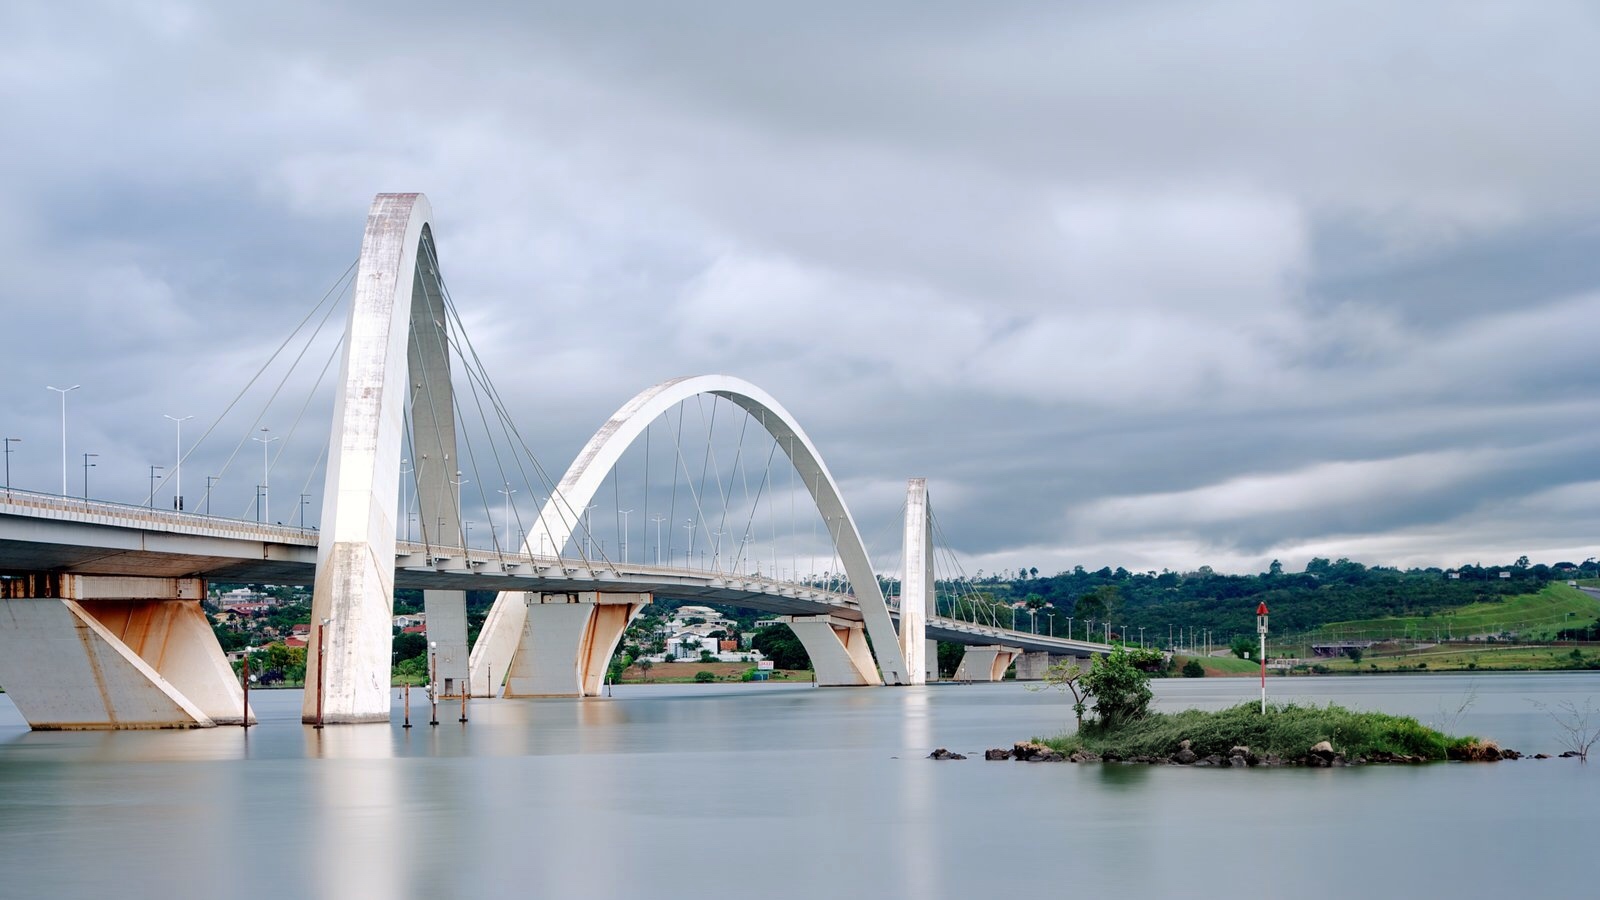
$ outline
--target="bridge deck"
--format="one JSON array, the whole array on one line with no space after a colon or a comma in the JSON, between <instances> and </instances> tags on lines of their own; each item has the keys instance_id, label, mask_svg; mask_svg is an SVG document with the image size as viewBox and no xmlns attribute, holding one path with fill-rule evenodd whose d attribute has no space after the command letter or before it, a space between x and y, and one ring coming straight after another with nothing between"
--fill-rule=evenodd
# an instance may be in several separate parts
<instances>
[{"instance_id":1,"label":"bridge deck","mask_svg":"<svg viewBox=\"0 0 1600 900\"><path fill-rule=\"evenodd\" d=\"M199 576L216 581L310 585L315 579L318 530L13 490L0 493L0 571L52 571L168 577ZM395 586L402 589L563 591L649 591L663 598L729 604L784 615L832 615L859 620L861 616L853 596L763 576L541 556L400 542L397 547ZM928 637L965 644L1004 644L1032 651L1085 654L1108 652L1109 646L935 617L928 622Z\"/></svg>"}]
</instances>

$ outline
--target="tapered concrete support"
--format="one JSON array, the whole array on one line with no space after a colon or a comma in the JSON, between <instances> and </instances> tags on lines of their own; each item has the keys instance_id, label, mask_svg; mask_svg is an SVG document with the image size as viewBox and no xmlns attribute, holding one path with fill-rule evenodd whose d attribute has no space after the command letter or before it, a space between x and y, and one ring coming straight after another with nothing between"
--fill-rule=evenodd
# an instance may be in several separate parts
<instances>
[{"instance_id":1,"label":"tapered concrete support","mask_svg":"<svg viewBox=\"0 0 1600 900\"><path fill-rule=\"evenodd\" d=\"M390 713L391 626L400 469L407 402L411 401L422 537L437 557L460 551L456 467L449 367L443 330L444 313L433 263L430 205L422 194L380 194L371 205L357 269L331 428L313 602L313 620L319 639L309 645L303 720L332 724L388 720ZM434 630L431 640L465 644L464 626L458 636Z\"/></svg>"},{"instance_id":2,"label":"tapered concrete support","mask_svg":"<svg viewBox=\"0 0 1600 900\"><path fill-rule=\"evenodd\" d=\"M242 690L199 605L204 589L202 580L44 574L0 580L0 682L31 727L41 730L183 728L240 722L245 714Z\"/></svg>"},{"instance_id":3,"label":"tapered concrete support","mask_svg":"<svg viewBox=\"0 0 1600 900\"><path fill-rule=\"evenodd\" d=\"M466 592L424 590L424 609L426 616L426 635L430 645L430 658L434 660L436 669L435 674L442 697L457 697L471 688L474 694L485 695L484 691L468 684L469 648L466 641Z\"/></svg>"},{"instance_id":4,"label":"tapered concrete support","mask_svg":"<svg viewBox=\"0 0 1600 900\"><path fill-rule=\"evenodd\" d=\"M900 625L899 638L911 684L921 684L937 679L937 652L935 643L931 654L926 636L927 621L935 612L935 582L932 561L933 545L925 478L911 478L908 483L903 539L904 572L901 583Z\"/></svg>"},{"instance_id":5,"label":"tapered concrete support","mask_svg":"<svg viewBox=\"0 0 1600 900\"><path fill-rule=\"evenodd\" d=\"M811 661L817 685L825 686L848 686L879 685L883 683L868 647L863 623L834 616L784 616L779 619L788 625L805 648Z\"/></svg>"},{"instance_id":6,"label":"tapered concrete support","mask_svg":"<svg viewBox=\"0 0 1600 900\"><path fill-rule=\"evenodd\" d=\"M1019 648L1008 647L999 645L967 647L955 676L957 681L978 681L997 682L1002 680L1006 671L1022 652Z\"/></svg>"},{"instance_id":7,"label":"tapered concrete support","mask_svg":"<svg viewBox=\"0 0 1600 900\"><path fill-rule=\"evenodd\" d=\"M504 697L576 697L600 695L610 660L625 628L652 599L649 593L610 593L584 592L568 594L529 594L521 637L504 683Z\"/></svg>"}]
</instances>

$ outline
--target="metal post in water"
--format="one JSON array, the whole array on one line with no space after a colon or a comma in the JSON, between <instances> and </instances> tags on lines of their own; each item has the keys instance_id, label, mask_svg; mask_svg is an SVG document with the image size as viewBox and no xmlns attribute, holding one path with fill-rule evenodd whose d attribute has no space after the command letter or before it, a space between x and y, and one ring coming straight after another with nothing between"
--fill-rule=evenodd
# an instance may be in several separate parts
<instances>
[{"instance_id":1,"label":"metal post in water","mask_svg":"<svg viewBox=\"0 0 1600 900\"><path fill-rule=\"evenodd\" d=\"M249 651L247 647L242 659L243 714L241 726L246 729L249 727L249 675Z\"/></svg>"},{"instance_id":2,"label":"metal post in water","mask_svg":"<svg viewBox=\"0 0 1600 900\"><path fill-rule=\"evenodd\" d=\"M325 661L325 635L326 627L330 620L325 618L319 622L318 633L318 657L317 678L318 682L317 695L317 720L314 727L321 730L324 725L324 683Z\"/></svg>"},{"instance_id":3,"label":"metal post in water","mask_svg":"<svg viewBox=\"0 0 1600 900\"><path fill-rule=\"evenodd\" d=\"M438 711L437 656L437 642L429 642L432 649L430 668L430 682L431 718L430 725L438 726Z\"/></svg>"}]
</instances>

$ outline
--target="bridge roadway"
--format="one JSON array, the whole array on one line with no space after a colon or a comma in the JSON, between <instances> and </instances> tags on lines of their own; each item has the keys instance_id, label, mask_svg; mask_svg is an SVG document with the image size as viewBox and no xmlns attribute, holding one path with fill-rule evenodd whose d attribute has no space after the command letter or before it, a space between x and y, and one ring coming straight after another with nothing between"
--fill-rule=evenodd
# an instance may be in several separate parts
<instances>
[{"instance_id":1,"label":"bridge roadway","mask_svg":"<svg viewBox=\"0 0 1600 900\"><path fill-rule=\"evenodd\" d=\"M41 571L160 577L197 576L220 582L311 585L315 577L318 530L23 491L0 491L0 572ZM585 591L646 591L667 599L730 604L781 615L832 615L860 621L861 614L852 596L755 575L498 552L490 549L433 547L413 542L398 543L394 587L405 589L568 592ZM1109 652L1108 645L936 617L928 619L927 638L969 645L1003 644L1030 652L1083 655Z\"/></svg>"}]
</instances>

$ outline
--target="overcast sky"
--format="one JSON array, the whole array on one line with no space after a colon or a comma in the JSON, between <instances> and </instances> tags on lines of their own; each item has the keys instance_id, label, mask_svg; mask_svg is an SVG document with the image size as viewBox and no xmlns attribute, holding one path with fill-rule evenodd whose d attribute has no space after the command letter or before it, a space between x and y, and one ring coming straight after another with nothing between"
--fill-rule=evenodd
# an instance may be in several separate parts
<instances>
[{"instance_id":1,"label":"overcast sky","mask_svg":"<svg viewBox=\"0 0 1600 900\"><path fill-rule=\"evenodd\" d=\"M10 460L18 487L61 489L60 400L44 386L84 385L69 400L70 487L81 489L81 453L98 452L95 495L140 502L149 464L170 461L174 413L209 422L355 256L373 193L423 190L433 202L441 263L473 338L541 459L559 471L610 413L640 389L670 376L724 371L762 385L797 415L842 483L864 533L893 522L907 476L927 476L942 528L970 570L1020 566L1249 571L1325 556L1404 566L1592 557L1600 518L1600 7L1588 2L834 3L501 3L479 10L443 3L65 3L0 7L0 262L5 270L0 432L23 440Z\"/></svg>"}]
</instances>

